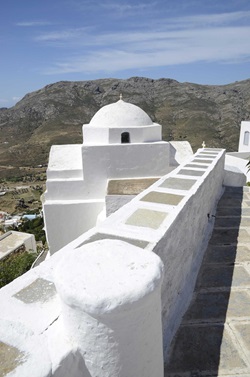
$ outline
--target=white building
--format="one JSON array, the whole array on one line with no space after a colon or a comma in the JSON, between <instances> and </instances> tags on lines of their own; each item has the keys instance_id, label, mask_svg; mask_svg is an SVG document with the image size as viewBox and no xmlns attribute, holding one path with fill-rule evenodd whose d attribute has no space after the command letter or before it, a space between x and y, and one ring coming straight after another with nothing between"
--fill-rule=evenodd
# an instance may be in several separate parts
<instances>
[{"instance_id":1,"label":"white building","mask_svg":"<svg viewBox=\"0 0 250 377\"><path fill-rule=\"evenodd\" d=\"M96 225L98 216L102 218L106 216L105 203L105 197L111 193L107 199L108 207L108 214L114 211L152 183L148 178L155 180L171 171L184 159L193 154L189 142L169 143L162 140L161 124L153 123L150 117L140 108L121 99L115 103L103 107L95 114L89 124L83 125L83 134L84 140L83 144L52 146L50 153L47 174L47 189L45 193L43 206L47 239L51 254L58 250L83 233ZM123 181L119 185L118 181L125 179L132 189L127 192L121 192L121 186L125 187ZM111 189L109 194L109 187L119 187L118 193Z\"/></svg>"},{"instance_id":2,"label":"white building","mask_svg":"<svg viewBox=\"0 0 250 377\"><path fill-rule=\"evenodd\" d=\"M238 152L249 152L250 154L250 121L242 121L241 124L240 134L239 143Z\"/></svg>"},{"instance_id":3,"label":"white building","mask_svg":"<svg viewBox=\"0 0 250 377\"><path fill-rule=\"evenodd\" d=\"M231 176L230 179L230 184L232 184L232 177L234 176L235 185L243 185L247 182L250 182L250 173L249 168L247 165L250 159L250 121L242 121L241 124L239 142L238 148L238 152L229 152L226 154L225 165L226 175L229 171Z\"/></svg>"},{"instance_id":4,"label":"white building","mask_svg":"<svg viewBox=\"0 0 250 377\"><path fill-rule=\"evenodd\" d=\"M19 250L23 245L27 252L36 252L36 243L34 235L26 233L13 231L10 231L0 236L0 260L3 259L10 254L18 250Z\"/></svg>"}]
</instances>

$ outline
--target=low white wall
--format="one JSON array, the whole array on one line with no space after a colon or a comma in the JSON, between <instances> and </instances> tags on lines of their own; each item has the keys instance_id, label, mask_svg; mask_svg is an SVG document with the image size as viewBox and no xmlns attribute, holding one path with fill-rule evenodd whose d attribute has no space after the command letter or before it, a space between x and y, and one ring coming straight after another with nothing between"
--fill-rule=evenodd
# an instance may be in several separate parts
<instances>
[{"instance_id":1,"label":"low white wall","mask_svg":"<svg viewBox=\"0 0 250 377\"><path fill-rule=\"evenodd\" d=\"M60 148L52 148L51 154L52 160L49 167L49 176L52 177L47 180L47 189L44 195L43 207L45 222L46 234L50 250L52 254L87 230L96 225L97 217L104 207L107 183L107 180L111 178L118 178L159 177L174 169L169 164L169 145L166 141L157 143L133 144L90 146L81 145L83 169L82 178L64 178L68 173L63 171L63 164L57 160L64 150L69 151L69 145L60 152ZM67 164L68 169L71 167L74 171L74 156L73 154ZM79 145L76 149L79 155ZM79 166L78 159L75 167ZM62 178L60 178L60 170L62 174ZM74 219L71 223L71 218Z\"/></svg>"},{"instance_id":2,"label":"low white wall","mask_svg":"<svg viewBox=\"0 0 250 377\"><path fill-rule=\"evenodd\" d=\"M73 200L104 199L106 192L107 179L158 177L164 175L173 170L173 166L169 163L169 143L163 142L158 143L132 144L101 146L83 146L83 160L84 178L66 179L61 178L55 179L48 179L46 183L47 189L44 196L46 201L51 200Z\"/></svg>"},{"instance_id":3,"label":"low white wall","mask_svg":"<svg viewBox=\"0 0 250 377\"><path fill-rule=\"evenodd\" d=\"M46 234L50 252L50 256L57 251L91 228L95 226L97 217L104 207L105 200L97 200L95 201L57 201L59 202L51 201L47 201L43 207L45 224ZM70 220L74 218L74 222ZM58 227L58 223L60 223L60 227Z\"/></svg>"},{"instance_id":4,"label":"low white wall","mask_svg":"<svg viewBox=\"0 0 250 377\"><path fill-rule=\"evenodd\" d=\"M110 179L123 178L158 177L167 173L171 170L169 162L169 143L165 142L155 142L157 143L134 144L118 144L99 146L83 146L84 176L88 181L93 182Z\"/></svg>"},{"instance_id":5,"label":"low white wall","mask_svg":"<svg viewBox=\"0 0 250 377\"><path fill-rule=\"evenodd\" d=\"M202 183L183 205L163 237L157 243L153 249L154 252L161 257L166 269L163 285L162 294L162 314L164 326L164 348L165 358L167 358L169 346L172 339L190 302L199 269L213 226L213 222L209 220L207 215L215 214L217 203L222 193L224 158L221 158L216 164L206 177L202 178Z\"/></svg>"},{"instance_id":6,"label":"low white wall","mask_svg":"<svg viewBox=\"0 0 250 377\"><path fill-rule=\"evenodd\" d=\"M47 235L48 242L52 253L62 247L83 232L95 226L94 216L98 216L102 210L105 199L108 179L157 177L162 176L173 170L176 165L189 157L193 153L188 142L177 143L173 146L166 142L160 141L136 144L88 145L89 144L77 145L53 146L50 153L50 159L47 174L46 191L43 196L43 206ZM145 137L151 139L159 137L161 126L156 123L151 126L147 126L135 130L135 132L146 133ZM76 219L76 226L70 221L76 217L81 218L81 225ZM63 235L59 241L57 235L62 231ZM119 203L115 210L120 207ZM92 207L92 212L88 209ZM68 215L65 210L67 207Z\"/></svg>"},{"instance_id":7,"label":"low white wall","mask_svg":"<svg viewBox=\"0 0 250 377\"><path fill-rule=\"evenodd\" d=\"M47 188L45 193L45 197L46 201L50 201L69 200L74 200L103 199L106 191L107 179L96 175L94 182L93 180L77 180L79 179L71 180L48 180L46 184Z\"/></svg>"},{"instance_id":8,"label":"low white wall","mask_svg":"<svg viewBox=\"0 0 250 377\"><path fill-rule=\"evenodd\" d=\"M230 185L238 187L246 184L246 181L250 181L250 174L249 170L247 166L248 161L249 161L250 152L249 150L248 159L247 156L243 153L232 153L226 154L225 159L225 185L231 186Z\"/></svg>"},{"instance_id":9,"label":"low white wall","mask_svg":"<svg viewBox=\"0 0 250 377\"><path fill-rule=\"evenodd\" d=\"M177 166L186 162L193 154L192 148L189 142L187 141L171 141L169 142L170 146L170 164L174 166Z\"/></svg>"},{"instance_id":10,"label":"low white wall","mask_svg":"<svg viewBox=\"0 0 250 377\"><path fill-rule=\"evenodd\" d=\"M240 169L234 166L232 166L226 165L225 167L224 180L224 182L223 180L225 186L237 187L241 187L245 185L246 185L247 177Z\"/></svg>"},{"instance_id":11,"label":"low white wall","mask_svg":"<svg viewBox=\"0 0 250 377\"><path fill-rule=\"evenodd\" d=\"M35 238L36 237L32 234L30 234L30 237L26 240L25 240L24 244L26 248L27 251L30 252L28 251L36 252L37 250Z\"/></svg>"},{"instance_id":12,"label":"low white wall","mask_svg":"<svg viewBox=\"0 0 250 377\"><path fill-rule=\"evenodd\" d=\"M61 179L78 178L83 178L82 159L82 153L81 155L82 146L81 144L75 145L56 145L52 146L50 150L49 161L47 172L47 179L55 179L59 178Z\"/></svg>"}]
</instances>

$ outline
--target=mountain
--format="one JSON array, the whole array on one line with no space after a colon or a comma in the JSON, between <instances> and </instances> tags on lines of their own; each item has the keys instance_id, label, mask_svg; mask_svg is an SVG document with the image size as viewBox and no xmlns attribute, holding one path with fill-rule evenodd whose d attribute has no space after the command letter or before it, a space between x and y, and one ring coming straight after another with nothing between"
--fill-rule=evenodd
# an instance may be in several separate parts
<instances>
[{"instance_id":1,"label":"mountain","mask_svg":"<svg viewBox=\"0 0 250 377\"><path fill-rule=\"evenodd\" d=\"M82 143L82 125L89 122L98 109L119 99L120 92L124 100L137 105L144 109L154 121L160 123L163 127L163 140L188 140L191 144L194 151L205 141L208 147L222 147L230 151L236 151L238 147L239 132L241 120L250 120L250 79L221 86L201 85L190 83L180 83L174 80L164 78L156 80L140 77L133 77L126 80L116 79L103 79L90 81L62 82L51 84L37 91L28 94L12 108L0 108L0 176L6 175L12 166L14 173L22 166L32 167L47 163L50 146L53 144Z\"/></svg>"}]
</instances>

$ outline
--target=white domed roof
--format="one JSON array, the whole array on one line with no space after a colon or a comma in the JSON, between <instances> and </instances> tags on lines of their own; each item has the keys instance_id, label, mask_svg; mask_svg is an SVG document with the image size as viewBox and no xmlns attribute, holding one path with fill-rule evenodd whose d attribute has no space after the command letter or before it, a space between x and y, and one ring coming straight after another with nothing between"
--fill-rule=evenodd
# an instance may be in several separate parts
<instances>
[{"instance_id":1,"label":"white domed roof","mask_svg":"<svg viewBox=\"0 0 250 377\"><path fill-rule=\"evenodd\" d=\"M136 127L152 125L153 123L149 116L139 107L130 103L125 102L120 99L115 103L107 105L101 108L94 116L90 121L90 125L100 127L115 128Z\"/></svg>"}]
</instances>

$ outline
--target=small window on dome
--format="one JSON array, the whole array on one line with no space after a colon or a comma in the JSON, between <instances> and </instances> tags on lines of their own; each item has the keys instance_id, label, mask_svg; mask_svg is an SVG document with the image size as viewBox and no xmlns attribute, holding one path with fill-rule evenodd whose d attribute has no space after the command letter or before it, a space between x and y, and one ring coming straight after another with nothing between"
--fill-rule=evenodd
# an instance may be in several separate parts
<instances>
[{"instance_id":1,"label":"small window on dome","mask_svg":"<svg viewBox=\"0 0 250 377\"><path fill-rule=\"evenodd\" d=\"M121 143L130 143L130 136L129 132L123 132L121 135Z\"/></svg>"}]
</instances>

